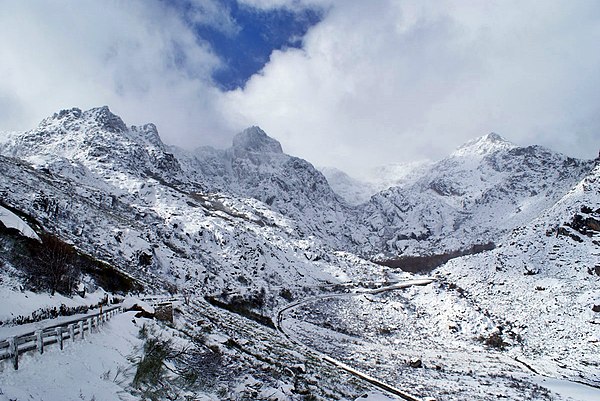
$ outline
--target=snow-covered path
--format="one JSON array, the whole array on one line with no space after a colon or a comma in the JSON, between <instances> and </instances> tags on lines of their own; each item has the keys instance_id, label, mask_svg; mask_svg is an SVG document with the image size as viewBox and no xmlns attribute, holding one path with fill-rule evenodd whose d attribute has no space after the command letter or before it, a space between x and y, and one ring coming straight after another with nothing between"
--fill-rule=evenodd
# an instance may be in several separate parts
<instances>
[{"instance_id":1,"label":"snow-covered path","mask_svg":"<svg viewBox=\"0 0 600 401\"><path fill-rule=\"evenodd\" d=\"M411 394L407 391L396 388L381 381L371 376L359 371L340 361L323 354L319 351L304 344L290 332L286 331L283 323L286 313L304 304L326 299L333 298L351 297L362 294L374 294L416 286L431 284L435 279L426 278L422 279L409 280L400 282L374 289L358 289L347 293L329 294L311 297L289 304L277 312L276 328L289 339L293 342L302 346L321 356L322 359L355 376L371 384L376 387L401 398L408 401L436 401L432 398L420 398Z\"/></svg>"}]
</instances>

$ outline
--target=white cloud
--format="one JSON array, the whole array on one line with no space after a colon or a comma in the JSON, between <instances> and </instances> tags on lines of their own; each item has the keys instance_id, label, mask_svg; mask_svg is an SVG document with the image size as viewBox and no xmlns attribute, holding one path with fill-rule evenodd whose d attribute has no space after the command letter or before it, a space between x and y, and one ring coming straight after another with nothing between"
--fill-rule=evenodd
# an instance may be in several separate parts
<instances>
[{"instance_id":1,"label":"white cloud","mask_svg":"<svg viewBox=\"0 0 600 401\"><path fill-rule=\"evenodd\" d=\"M74 107L87 108L107 104L128 123L156 122L166 142L196 145L203 143L225 145L223 138L217 134L229 131L215 106L220 93L211 83L211 72L221 64L209 47L197 39L189 27L184 24L177 14L159 2L139 1L92 1L53 1L1 2L0 25L0 111L1 129L28 129L33 127L43 118L63 108Z\"/></svg>"},{"instance_id":2,"label":"white cloud","mask_svg":"<svg viewBox=\"0 0 600 401\"><path fill-rule=\"evenodd\" d=\"M187 12L187 16L194 24L207 25L229 36L234 36L240 32L241 28L232 16L229 7L223 5L223 3L218 0L190 0L189 4L190 8Z\"/></svg>"},{"instance_id":3,"label":"white cloud","mask_svg":"<svg viewBox=\"0 0 600 401\"><path fill-rule=\"evenodd\" d=\"M599 141L600 55L596 48L600 40L600 4L594 1L563 2L511 1L494 2L440 1L422 2L345 0L336 2L323 21L306 35L303 50L276 51L262 72L252 78L244 89L227 94L228 108L237 111L238 126L256 123L280 139L288 152L302 156L319 165L335 165L356 173L366 166L425 157L440 157L468 139L494 130L521 144L541 143L571 155L594 158ZM251 0L265 5L282 2Z\"/></svg>"},{"instance_id":4,"label":"white cloud","mask_svg":"<svg viewBox=\"0 0 600 401\"><path fill-rule=\"evenodd\" d=\"M196 37L192 27L164 1L24 1L0 0L0 130L32 128L44 117L68 106L86 108L107 104L129 124L155 122L165 142L189 146L201 144L227 146L234 132L255 123L282 142L285 150L319 165L333 165L355 173L369 166L428 157L441 157L469 138L495 131L521 144L540 143L574 156L595 158L600 136L600 51L600 3L594 0L579 0L574 2L505 0L500 2L452 0L427 1L359 0L242 0L246 4L266 10L281 7L293 9L317 5L327 10L323 20L305 35L302 48L274 52L268 64L241 89L225 94L212 83L211 74L222 64L206 43ZM186 18L195 22L220 27L233 34L239 27L228 11L215 6L215 0L195 0Z\"/></svg>"},{"instance_id":5,"label":"white cloud","mask_svg":"<svg viewBox=\"0 0 600 401\"><path fill-rule=\"evenodd\" d=\"M336 0L237 0L242 4L262 10L287 9L295 10L310 7L326 7L336 3Z\"/></svg>"}]
</instances>

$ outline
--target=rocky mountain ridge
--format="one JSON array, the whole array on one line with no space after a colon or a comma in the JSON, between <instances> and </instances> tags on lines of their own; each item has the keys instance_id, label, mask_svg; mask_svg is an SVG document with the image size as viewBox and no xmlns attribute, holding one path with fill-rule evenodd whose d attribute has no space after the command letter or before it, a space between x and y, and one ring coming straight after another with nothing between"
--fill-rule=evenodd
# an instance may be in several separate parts
<instances>
[{"instance_id":1,"label":"rocky mountain ridge","mask_svg":"<svg viewBox=\"0 0 600 401\"><path fill-rule=\"evenodd\" d=\"M493 133L469 141L446 158L427 166L418 165L418 172L402 186L393 187L374 194L366 203L351 205L333 191L324 175L304 160L285 154L280 143L257 127L250 127L236 136L230 148L222 150L205 147L190 151L164 146L153 123L130 128L106 107L83 111L78 109L64 110L46 119L33 131L5 134L0 141L0 153L28 161L51 172L106 191L116 198L128 197L127 202L135 202L149 178L184 192L218 193L228 196L256 199L265 208L286 217L301 238L315 238L332 249L349 251L370 259L393 260L407 256L441 254L464 251L476 246L501 242L501 237L514 228L525 224L556 202L592 168L593 162L574 159L537 146L520 147Z\"/></svg>"},{"instance_id":2,"label":"rocky mountain ridge","mask_svg":"<svg viewBox=\"0 0 600 401\"><path fill-rule=\"evenodd\" d=\"M253 198L263 203L273 210L286 216L296 222L298 231L304 236L315 236L328 242L338 249L344 249L344 243L339 238L346 217L352 214L351 210L340 197L333 192L324 176L308 162L302 159L284 154L280 143L269 137L259 127L250 127L234 137L232 148L221 150L204 147L191 152L185 152L181 149L171 148L190 181L202 182L211 191L225 192L237 196Z\"/></svg>"}]
</instances>

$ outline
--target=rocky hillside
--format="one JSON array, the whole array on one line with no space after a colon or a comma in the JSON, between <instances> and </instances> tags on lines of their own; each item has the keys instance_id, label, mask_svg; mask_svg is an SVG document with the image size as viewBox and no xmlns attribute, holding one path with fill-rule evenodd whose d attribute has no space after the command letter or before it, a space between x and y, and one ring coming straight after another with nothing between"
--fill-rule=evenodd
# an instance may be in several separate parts
<instances>
[{"instance_id":1,"label":"rocky hillside","mask_svg":"<svg viewBox=\"0 0 600 401\"><path fill-rule=\"evenodd\" d=\"M324 240L337 249L343 249L345 244L339 239L339 234L351 211L340 198L333 192L324 176L308 162L302 159L285 154L279 142L269 136L258 127L250 127L234 137L232 146L228 149L221 150L205 147L188 153L176 148L171 149L177 156L190 180L206 184L210 190L228 193L236 196L253 198L263 203L272 210L286 216L294 221L299 234L306 237L313 236Z\"/></svg>"},{"instance_id":2,"label":"rocky hillside","mask_svg":"<svg viewBox=\"0 0 600 401\"><path fill-rule=\"evenodd\" d=\"M474 246L502 242L502 237L514 228L528 223L542 211L553 205L574 185L591 170L594 162L574 159L538 146L519 147L492 133L465 144L448 157L436 163L415 182L403 187L394 187L376 194L362 210L359 225L368 229L353 232L352 239L363 254L376 255L380 259L392 259L403 255L442 254L454 251L468 250Z\"/></svg>"},{"instance_id":3,"label":"rocky hillside","mask_svg":"<svg viewBox=\"0 0 600 401\"><path fill-rule=\"evenodd\" d=\"M515 353L523 352L528 360L538 360L532 366L543 373L558 376L562 375L597 384L600 380L598 359L591 356L600 353L600 339L598 328L600 321L600 164L593 171L586 176L554 205L529 223L511 232L500 247L491 252L453 260L436 271L437 276L453 283L454 287L463 289L466 297L495 315L498 321L506 322L504 329L512 328L522 339L519 349Z\"/></svg>"}]
</instances>

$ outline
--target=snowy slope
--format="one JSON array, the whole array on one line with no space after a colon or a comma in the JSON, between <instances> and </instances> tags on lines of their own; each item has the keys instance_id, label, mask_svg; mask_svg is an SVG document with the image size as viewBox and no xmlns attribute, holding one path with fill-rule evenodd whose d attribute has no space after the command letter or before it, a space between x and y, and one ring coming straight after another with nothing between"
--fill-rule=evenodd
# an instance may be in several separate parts
<instances>
[{"instance_id":1,"label":"snowy slope","mask_svg":"<svg viewBox=\"0 0 600 401\"><path fill-rule=\"evenodd\" d=\"M528 224L513 231L507 238L503 246L491 252L453 260L437 270L436 274L464 289L468 297L514 328L523 338L520 348L513 350L514 354L524 359L537 370L548 374L567 377L598 385L600 381L600 366L597 357L600 351L600 247L600 164L595 169L554 205Z\"/></svg>"}]
</instances>

